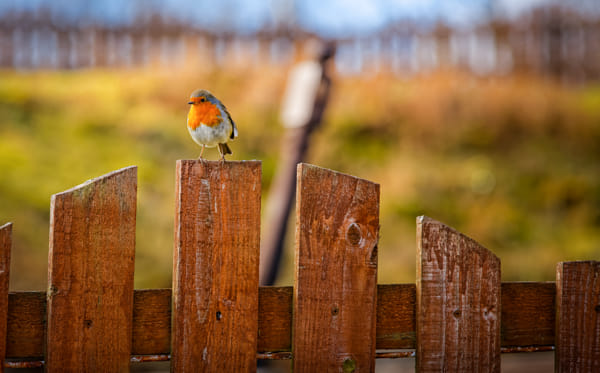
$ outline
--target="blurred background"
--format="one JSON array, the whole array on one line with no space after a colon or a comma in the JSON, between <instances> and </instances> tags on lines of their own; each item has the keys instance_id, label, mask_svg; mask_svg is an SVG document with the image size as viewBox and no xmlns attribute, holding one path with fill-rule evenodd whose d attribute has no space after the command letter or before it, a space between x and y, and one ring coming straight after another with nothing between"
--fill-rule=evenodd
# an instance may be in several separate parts
<instances>
[{"instance_id":1,"label":"blurred background","mask_svg":"<svg viewBox=\"0 0 600 373\"><path fill-rule=\"evenodd\" d=\"M462 231L496 253L502 261L502 280L554 280L557 261L600 258L600 7L596 1L505 0L449 1L397 0L357 1L323 0L126 1L6 0L0 2L0 223L14 221L11 290L43 290L46 286L50 195L129 164L139 166L138 220L135 284L137 288L171 287L175 160L197 158L200 148L192 141L185 126L188 96L196 88L208 89L226 104L239 128L239 138L232 142L233 160L256 159L263 161L263 208L287 145L281 112L291 70L310 55L306 46L319 39L337 47L329 69L330 91L320 125L311 133L305 161L381 183L381 238L379 248L379 283L415 282L415 218L423 213ZM284 245L282 268L274 283L291 286L293 279L293 213ZM206 150L208 159L217 159L217 150Z\"/></svg>"}]
</instances>

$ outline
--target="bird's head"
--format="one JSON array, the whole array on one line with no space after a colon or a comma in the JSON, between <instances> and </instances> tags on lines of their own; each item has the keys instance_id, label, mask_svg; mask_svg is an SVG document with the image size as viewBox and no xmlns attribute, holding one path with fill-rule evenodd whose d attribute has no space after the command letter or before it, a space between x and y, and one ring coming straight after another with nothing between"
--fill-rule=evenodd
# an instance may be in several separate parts
<instances>
[{"instance_id":1,"label":"bird's head","mask_svg":"<svg viewBox=\"0 0 600 373\"><path fill-rule=\"evenodd\" d=\"M187 103L193 105L205 103L210 103L215 104L216 99L209 91L201 89L198 89L193 92L190 97L190 101Z\"/></svg>"}]
</instances>

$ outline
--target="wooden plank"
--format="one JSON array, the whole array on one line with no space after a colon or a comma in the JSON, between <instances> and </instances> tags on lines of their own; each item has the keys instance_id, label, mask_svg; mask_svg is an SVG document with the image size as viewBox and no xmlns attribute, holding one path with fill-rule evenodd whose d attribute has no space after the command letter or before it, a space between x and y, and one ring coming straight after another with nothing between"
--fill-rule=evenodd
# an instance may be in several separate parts
<instances>
[{"instance_id":1,"label":"wooden plank","mask_svg":"<svg viewBox=\"0 0 600 373\"><path fill-rule=\"evenodd\" d=\"M432 219L420 216L417 220L417 306L416 310L417 330L417 372L500 372L500 261L496 256L471 239L448 227Z\"/></svg>"},{"instance_id":2,"label":"wooden plank","mask_svg":"<svg viewBox=\"0 0 600 373\"><path fill-rule=\"evenodd\" d=\"M177 164L173 296L174 302L172 348L172 371L248 372L256 370L256 354L258 327L258 279L260 224L261 167L260 161L235 162L179 160Z\"/></svg>"},{"instance_id":3,"label":"wooden plank","mask_svg":"<svg viewBox=\"0 0 600 373\"><path fill-rule=\"evenodd\" d=\"M555 298L556 288L554 282L502 282L501 325L502 347L554 345L555 318Z\"/></svg>"},{"instance_id":4,"label":"wooden plank","mask_svg":"<svg viewBox=\"0 0 600 373\"><path fill-rule=\"evenodd\" d=\"M556 372L600 372L600 261L584 261L582 262L562 262L557 265L557 280L556 284L557 292L557 313L555 367Z\"/></svg>"},{"instance_id":5,"label":"wooden plank","mask_svg":"<svg viewBox=\"0 0 600 373\"><path fill-rule=\"evenodd\" d=\"M136 290L134 293L132 354L137 355L147 355L166 354L170 353L171 321L171 310L172 294L171 289L147 289L143 290Z\"/></svg>"},{"instance_id":6,"label":"wooden plank","mask_svg":"<svg viewBox=\"0 0 600 373\"><path fill-rule=\"evenodd\" d=\"M416 347L416 322L415 318L416 288L414 284L402 284L400 285L378 285L377 292L377 319L376 336L377 340L376 349L411 349Z\"/></svg>"},{"instance_id":7,"label":"wooden plank","mask_svg":"<svg viewBox=\"0 0 600 373\"><path fill-rule=\"evenodd\" d=\"M552 346L554 342L555 315L555 282L504 282L502 286L502 347ZM416 347L416 327L415 316L416 288L414 284L378 285L377 300L376 349L411 349ZM170 344L171 289L135 290L134 302L132 355L150 355L168 353ZM46 302L46 292L10 292L9 299L7 357L40 358L43 354L44 321ZM258 353L270 352L291 351L292 299L293 288L289 287L260 287L259 292L259 316Z\"/></svg>"},{"instance_id":8,"label":"wooden plank","mask_svg":"<svg viewBox=\"0 0 600 373\"><path fill-rule=\"evenodd\" d=\"M258 352L264 352L291 351L292 308L293 287L261 287L259 290L259 308L258 331Z\"/></svg>"},{"instance_id":9,"label":"wooden plank","mask_svg":"<svg viewBox=\"0 0 600 373\"><path fill-rule=\"evenodd\" d=\"M11 248L12 244L12 223L7 223L0 227L0 367L3 366L6 355L7 326L9 281Z\"/></svg>"},{"instance_id":10,"label":"wooden plank","mask_svg":"<svg viewBox=\"0 0 600 373\"><path fill-rule=\"evenodd\" d=\"M137 167L129 167L110 173L52 197L50 229L48 309L46 359L46 371L128 371L132 340L133 282L134 267L137 178Z\"/></svg>"},{"instance_id":11,"label":"wooden plank","mask_svg":"<svg viewBox=\"0 0 600 373\"><path fill-rule=\"evenodd\" d=\"M377 255L379 220L379 185L374 183L307 164L299 164L298 169L296 246L295 263L296 267L293 300L294 313L292 350L294 372L355 371L374 372L375 351Z\"/></svg>"},{"instance_id":12,"label":"wooden plank","mask_svg":"<svg viewBox=\"0 0 600 373\"><path fill-rule=\"evenodd\" d=\"M9 296L8 319L7 341L6 358L42 358L44 354L44 348L46 305L46 292L10 292Z\"/></svg>"}]
</instances>

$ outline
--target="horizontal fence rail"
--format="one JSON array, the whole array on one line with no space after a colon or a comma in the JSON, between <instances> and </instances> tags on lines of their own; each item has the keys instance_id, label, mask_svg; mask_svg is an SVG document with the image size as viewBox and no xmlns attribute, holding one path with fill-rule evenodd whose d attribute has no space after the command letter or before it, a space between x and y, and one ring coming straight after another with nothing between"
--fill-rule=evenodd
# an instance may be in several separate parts
<instances>
[{"instance_id":1,"label":"horizontal fence rail","mask_svg":"<svg viewBox=\"0 0 600 373\"><path fill-rule=\"evenodd\" d=\"M258 287L261 178L261 162L177 161L173 289L133 289L137 169L129 166L52 197L48 291L8 293L12 224L0 226L0 342L0 365L9 368L44 368L50 371L127 371L131 363L170 361L172 371L256 371L256 360L291 360L294 371L374 371L376 358L415 358L417 371L480 372L500 371L500 353L555 351L556 372L597 371L600 367L600 262L559 262L556 282L500 282L500 261L494 254L460 232L425 216L417 219L417 278L415 284L376 284L379 217L379 184L303 163L298 167L295 269L294 287Z\"/></svg>"},{"instance_id":2,"label":"horizontal fence rail","mask_svg":"<svg viewBox=\"0 0 600 373\"><path fill-rule=\"evenodd\" d=\"M501 346L508 349L519 347L524 348L535 346L553 346L555 342L555 295L556 287L554 282L504 282L502 286L502 307ZM376 350L414 349L416 345L416 286L412 284L377 285ZM133 338L132 355L157 355L170 354L172 289L145 289L134 291ZM9 297L7 347L7 358L42 358L44 351L44 322L46 307L46 292L10 292ZM293 286L283 287L259 287L259 296L257 353L291 352ZM521 299L528 299L524 305Z\"/></svg>"}]
</instances>

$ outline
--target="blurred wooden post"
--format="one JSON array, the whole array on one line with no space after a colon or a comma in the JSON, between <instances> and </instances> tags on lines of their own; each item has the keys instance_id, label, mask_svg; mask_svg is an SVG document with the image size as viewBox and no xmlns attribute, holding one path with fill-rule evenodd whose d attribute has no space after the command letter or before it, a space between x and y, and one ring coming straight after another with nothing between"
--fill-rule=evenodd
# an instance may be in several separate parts
<instances>
[{"instance_id":1,"label":"blurred wooden post","mask_svg":"<svg viewBox=\"0 0 600 373\"><path fill-rule=\"evenodd\" d=\"M304 160L308 148L311 133L320 125L329 97L331 86L331 80L328 66L335 52L333 45L326 45L317 57L318 61L306 61L299 64L292 70L285 95L282 111L282 121L286 129L281 144L279 162L270 191L266 207L264 237L261 245L260 270L260 285L271 285L275 282L282 253L288 221L293 204L296 185L296 166Z\"/></svg>"},{"instance_id":2,"label":"blurred wooden post","mask_svg":"<svg viewBox=\"0 0 600 373\"><path fill-rule=\"evenodd\" d=\"M258 321L258 276L260 225L261 167L260 161L235 162L180 160L177 164L173 291L172 371L248 372L256 370L256 356Z\"/></svg>"},{"instance_id":3,"label":"blurred wooden post","mask_svg":"<svg viewBox=\"0 0 600 373\"><path fill-rule=\"evenodd\" d=\"M10 258L12 242L12 223L8 223L0 227L0 371L2 369L6 355L7 339L8 300L10 266Z\"/></svg>"},{"instance_id":4,"label":"blurred wooden post","mask_svg":"<svg viewBox=\"0 0 600 373\"><path fill-rule=\"evenodd\" d=\"M132 341L133 282L134 269L137 179L137 167L129 167L90 181L62 193L53 195L51 206L47 317L48 321L46 361L47 372L86 371L128 371Z\"/></svg>"},{"instance_id":5,"label":"blurred wooden post","mask_svg":"<svg viewBox=\"0 0 600 373\"><path fill-rule=\"evenodd\" d=\"M292 350L294 372L348 371L374 372L375 352L375 330L377 271L377 251L379 220L379 185L365 180L306 164L299 164L298 169L296 244L296 266L293 305L294 312Z\"/></svg>"},{"instance_id":6,"label":"blurred wooden post","mask_svg":"<svg viewBox=\"0 0 600 373\"><path fill-rule=\"evenodd\" d=\"M418 372L500 372L500 261L495 255L464 235L438 222L426 217L419 217L417 221L417 304L416 308L417 330L416 363Z\"/></svg>"},{"instance_id":7,"label":"blurred wooden post","mask_svg":"<svg viewBox=\"0 0 600 373\"><path fill-rule=\"evenodd\" d=\"M557 292L556 303L557 309L555 368L555 372L600 372L600 261L585 261L583 262L562 262L557 265L557 280L556 284Z\"/></svg>"}]
</instances>

